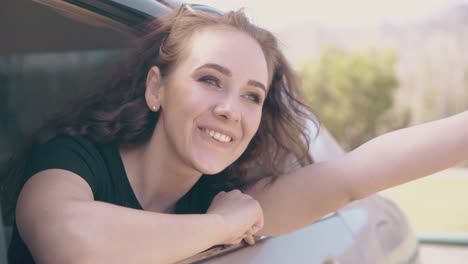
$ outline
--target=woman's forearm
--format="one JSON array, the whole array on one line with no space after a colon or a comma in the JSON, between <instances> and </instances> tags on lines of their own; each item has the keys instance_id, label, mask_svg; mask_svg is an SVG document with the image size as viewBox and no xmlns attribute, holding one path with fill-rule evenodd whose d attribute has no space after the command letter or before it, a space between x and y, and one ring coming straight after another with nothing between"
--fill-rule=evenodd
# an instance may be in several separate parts
<instances>
[{"instance_id":1,"label":"woman's forearm","mask_svg":"<svg viewBox=\"0 0 468 264\"><path fill-rule=\"evenodd\" d=\"M451 166L468 158L468 111L463 113L444 119L392 132L376 138L347 154L333 160L321 162L307 166L289 174L280 176L275 182L269 184L269 180L265 179L248 188L246 192L259 201L264 211L265 221L264 229L258 234L265 235L277 235L286 233L308 225L326 214L332 212L354 200L359 199L374 193L433 173Z\"/></svg>"},{"instance_id":2,"label":"woman's forearm","mask_svg":"<svg viewBox=\"0 0 468 264\"><path fill-rule=\"evenodd\" d=\"M83 232L83 241L90 241L89 245L85 245L95 263L171 263L191 256L221 242L224 234L220 218L215 215L176 215L156 213L125 208L100 202L92 202L92 205L88 204L77 205L78 210L73 221ZM78 216L80 210L85 217Z\"/></svg>"},{"instance_id":3,"label":"woman's forearm","mask_svg":"<svg viewBox=\"0 0 468 264\"><path fill-rule=\"evenodd\" d=\"M86 233L95 244L91 250L98 254L99 260L95 263L171 263L189 257L220 243L223 239L224 233L221 218L216 215L203 214L181 215L165 214L129 209L99 202L94 202L93 206L84 210L95 210L94 222L92 212L87 220L82 219L83 228L88 228ZM97 222L105 216L109 219Z\"/></svg>"},{"instance_id":4,"label":"woman's forearm","mask_svg":"<svg viewBox=\"0 0 468 264\"><path fill-rule=\"evenodd\" d=\"M383 135L372 140L351 152L343 158L342 166L353 168L348 181L351 188L352 199L359 199L371 194L439 171L450 167L468 158L468 111L443 119L399 130Z\"/></svg>"},{"instance_id":5,"label":"woman's forearm","mask_svg":"<svg viewBox=\"0 0 468 264\"><path fill-rule=\"evenodd\" d=\"M216 215L170 215L126 208L102 202L91 202L77 201L69 203L62 208L62 217L53 217L56 221L51 220L48 224L49 228L42 228L42 233L38 239L43 238L42 243L36 243L32 254L37 256L38 263L172 263L191 256L221 242L224 234L221 219Z\"/></svg>"}]
</instances>

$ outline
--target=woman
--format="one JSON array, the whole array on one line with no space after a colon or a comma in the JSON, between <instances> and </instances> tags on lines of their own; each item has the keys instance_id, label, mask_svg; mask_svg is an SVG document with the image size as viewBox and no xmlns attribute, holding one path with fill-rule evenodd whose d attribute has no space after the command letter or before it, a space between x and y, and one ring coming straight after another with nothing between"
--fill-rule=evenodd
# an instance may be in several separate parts
<instances>
[{"instance_id":1,"label":"woman","mask_svg":"<svg viewBox=\"0 0 468 264\"><path fill-rule=\"evenodd\" d=\"M119 79L91 96L58 120L57 125L41 134L42 142L31 149L24 167L16 211L16 226L8 257L12 263L79 263L171 263L193 255L216 244L254 243L252 235L277 235L295 230L352 201L389 187L423 176L450 166L464 159L468 153L468 139L462 129L468 127L468 113L412 128L398 131L379 137L337 160L309 165L312 161L308 156L308 136L304 131L309 112L301 102L295 78L271 34L250 24L240 11L220 16L182 8L178 14L172 14L151 24L124 72L118 75ZM270 169L259 176L253 171L259 166Z\"/></svg>"}]
</instances>

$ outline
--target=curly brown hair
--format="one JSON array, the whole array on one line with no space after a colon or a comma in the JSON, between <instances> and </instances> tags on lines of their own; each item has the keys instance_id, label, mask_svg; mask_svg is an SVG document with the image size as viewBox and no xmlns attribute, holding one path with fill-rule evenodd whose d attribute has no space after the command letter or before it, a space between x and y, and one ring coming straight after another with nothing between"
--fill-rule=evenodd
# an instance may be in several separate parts
<instances>
[{"instance_id":1,"label":"curly brown hair","mask_svg":"<svg viewBox=\"0 0 468 264\"><path fill-rule=\"evenodd\" d=\"M307 119L315 122L309 109L302 101L297 78L278 46L277 40L270 32L252 24L242 11L232 11L222 15L199 11L183 7L178 11L154 20L145 27L144 34L136 40L134 47L128 54L126 64L115 72L107 85L85 96L38 133L29 145L47 140L56 135L85 136L98 143L112 142L120 145L133 146L144 143L150 138L158 120L158 113L150 110L145 103L146 75L152 66L158 66L164 79L176 65L180 55L195 31L212 26L226 26L246 33L258 42L262 49L266 58L269 76L269 90L263 106L261 123L256 134L241 157L216 176L203 176L192 189L178 202L176 212L181 213L200 213L206 211L213 196L220 191L243 187L263 177L269 177L273 180L279 175L292 169L312 163L308 148L310 140L306 126ZM2 203L11 214L21 186L7 188L5 182L13 183L12 178L20 178L18 174L21 174L27 149L22 151L23 155L17 156L17 162L10 166L9 180L3 180L2 189Z\"/></svg>"}]
</instances>

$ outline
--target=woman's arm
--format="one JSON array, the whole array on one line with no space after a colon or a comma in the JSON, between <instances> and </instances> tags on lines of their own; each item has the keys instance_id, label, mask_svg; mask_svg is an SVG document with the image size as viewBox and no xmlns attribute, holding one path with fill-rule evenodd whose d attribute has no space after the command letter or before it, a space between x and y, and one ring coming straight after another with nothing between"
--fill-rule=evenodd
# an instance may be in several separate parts
<instances>
[{"instance_id":1,"label":"woman's arm","mask_svg":"<svg viewBox=\"0 0 468 264\"><path fill-rule=\"evenodd\" d=\"M212 214L188 215L170 215L126 208L102 202L94 201L92 192L88 184L80 176L67 171L54 169L41 172L31 178L25 185L19 197L17 209L17 223L20 234L38 263L171 263L186 258L217 244L236 239L251 227L254 218L248 211L262 211L256 201L244 194L236 193L226 193L217 200L222 200L217 207L224 210L234 207L243 209L237 210L237 215L229 218L217 213L215 207ZM233 224L224 218L235 219L236 228L243 228L246 230L233 230ZM225 202L230 199L230 206ZM257 203L258 209L254 208Z\"/></svg>"},{"instance_id":2,"label":"woman's arm","mask_svg":"<svg viewBox=\"0 0 468 264\"><path fill-rule=\"evenodd\" d=\"M337 159L318 163L304 167L291 174L280 176L278 180L268 185L268 180L263 180L248 188L245 192L259 201L264 211L265 223L264 228L258 234L265 235L277 235L292 231L305 226L354 200L363 198L374 193L433 173L452 166L468 158L468 110L457 115L436 121L388 133L378 137L366 143L349 153Z\"/></svg>"}]
</instances>

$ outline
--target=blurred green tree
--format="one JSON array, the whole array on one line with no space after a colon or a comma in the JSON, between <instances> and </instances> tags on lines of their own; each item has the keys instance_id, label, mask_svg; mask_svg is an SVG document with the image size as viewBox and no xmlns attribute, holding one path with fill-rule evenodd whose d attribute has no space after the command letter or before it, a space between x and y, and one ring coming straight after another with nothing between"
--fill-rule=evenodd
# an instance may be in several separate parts
<instances>
[{"instance_id":1,"label":"blurred green tree","mask_svg":"<svg viewBox=\"0 0 468 264\"><path fill-rule=\"evenodd\" d=\"M358 52L348 52L329 46L323 49L318 63L309 62L302 66L299 72L307 101L313 108L320 120L337 139L340 144L347 150L353 149L381 133L405 126L410 122L410 114L408 110L403 117L396 117L392 110L394 94L398 86L398 80L395 70L396 56L394 50L376 50L371 48Z\"/></svg>"}]
</instances>

